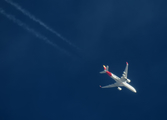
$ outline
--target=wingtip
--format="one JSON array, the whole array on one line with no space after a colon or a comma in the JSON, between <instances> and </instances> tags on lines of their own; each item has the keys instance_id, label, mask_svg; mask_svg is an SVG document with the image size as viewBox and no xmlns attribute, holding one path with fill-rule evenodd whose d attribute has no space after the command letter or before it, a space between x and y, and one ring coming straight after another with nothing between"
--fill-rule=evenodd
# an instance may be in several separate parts
<instances>
[{"instance_id":1,"label":"wingtip","mask_svg":"<svg viewBox=\"0 0 167 120\"><path fill-rule=\"evenodd\" d=\"M128 62L125 63L128 65Z\"/></svg>"},{"instance_id":2,"label":"wingtip","mask_svg":"<svg viewBox=\"0 0 167 120\"><path fill-rule=\"evenodd\" d=\"M98 86L101 88L101 85Z\"/></svg>"}]
</instances>

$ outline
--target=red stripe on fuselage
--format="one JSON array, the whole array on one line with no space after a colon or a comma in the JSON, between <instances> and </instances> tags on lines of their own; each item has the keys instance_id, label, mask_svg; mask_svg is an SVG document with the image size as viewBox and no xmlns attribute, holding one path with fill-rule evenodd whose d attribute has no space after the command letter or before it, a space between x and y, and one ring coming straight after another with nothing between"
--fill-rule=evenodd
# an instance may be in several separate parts
<instances>
[{"instance_id":1,"label":"red stripe on fuselage","mask_svg":"<svg viewBox=\"0 0 167 120\"><path fill-rule=\"evenodd\" d=\"M111 77L112 76L111 72L107 71L105 72Z\"/></svg>"}]
</instances>

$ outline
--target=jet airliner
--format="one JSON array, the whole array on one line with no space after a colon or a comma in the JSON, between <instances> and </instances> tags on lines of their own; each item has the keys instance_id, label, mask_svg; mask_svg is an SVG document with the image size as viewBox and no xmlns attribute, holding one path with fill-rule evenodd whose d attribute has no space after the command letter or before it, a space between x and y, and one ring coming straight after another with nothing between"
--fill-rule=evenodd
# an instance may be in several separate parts
<instances>
[{"instance_id":1,"label":"jet airliner","mask_svg":"<svg viewBox=\"0 0 167 120\"><path fill-rule=\"evenodd\" d=\"M106 85L107 86L102 86L100 85L101 88L109 88L116 87L119 89L117 90L122 90L121 86L122 87L125 87L132 91L132 92L136 93L137 92L135 88L129 84L127 84L131 82L131 80L127 78L128 72L128 62L126 62L126 66L121 78L118 77L109 71L109 66L105 67L107 66L103 65L104 69L105 70L100 72L101 74L106 73L107 73L107 75L116 81L114 84Z\"/></svg>"}]
</instances>

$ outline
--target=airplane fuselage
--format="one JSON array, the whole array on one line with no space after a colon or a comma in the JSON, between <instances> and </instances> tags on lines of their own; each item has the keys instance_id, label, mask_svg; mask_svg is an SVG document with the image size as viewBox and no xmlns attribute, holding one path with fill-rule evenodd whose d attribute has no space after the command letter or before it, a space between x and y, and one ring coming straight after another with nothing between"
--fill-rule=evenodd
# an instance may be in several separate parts
<instances>
[{"instance_id":1,"label":"airplane fuselage","mask_svg":"<svg viewBox=\"0 0 167 120\"><path fill-rule=\"evenodd\" d=\"M135 92L136 94L136 92L135 88L126 82L122 82L120 78L112 73L108 71L105 72L109 75L108 76L115 80L119 85L120 83L120 86L124 86L125 87L133 92Z\"/></svg>"},{"instance_id":2,"label":"airplane fuselage","mask_svg":"<svg viewBox=\"0 0 167 120\"><path fill-rule=\"evenodd\" d=\"M130 90L135 93L137 92L135 88L126 82L122 82L123 85Z\"/></svg>"}]
</instances>

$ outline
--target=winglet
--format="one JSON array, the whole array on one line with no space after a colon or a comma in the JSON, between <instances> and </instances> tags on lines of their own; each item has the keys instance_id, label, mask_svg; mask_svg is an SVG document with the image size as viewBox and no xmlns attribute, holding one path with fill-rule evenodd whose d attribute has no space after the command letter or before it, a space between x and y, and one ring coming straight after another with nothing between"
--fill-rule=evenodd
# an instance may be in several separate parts
<instances>
[{"instance_id":1,"label":"winglet","mask_svg":"<svg viewBox=\"0 0 167 120\"><path fill-rule=\"evenodd\" d=\"M125 63L128 65L128 62Z\"/></svg>"},{"instance_id":2,"label":"winglet","mask_svg":"<svg viewBox=\"0 0 167 120\"><path fill-rule=\"evenodd\" d=\"M101 88L101 85L98 86Z\"/></svg>"}]
</instances>

